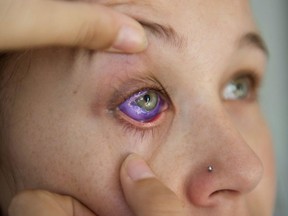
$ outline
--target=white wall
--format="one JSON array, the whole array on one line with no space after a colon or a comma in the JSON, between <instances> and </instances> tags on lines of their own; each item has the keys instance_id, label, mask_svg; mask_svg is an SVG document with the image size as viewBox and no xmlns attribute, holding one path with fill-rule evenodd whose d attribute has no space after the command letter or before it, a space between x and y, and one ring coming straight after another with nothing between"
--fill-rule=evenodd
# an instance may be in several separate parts
<instances>
[{"instance_id":1,"label":"white wall","mask_svg":"<svg viewBox=\"0 0 288 216\"><path fill-rule=\"evenodd\" d=\"M278 198L276 208L275 216L288 216L288 0L252 0L252 6L256 20L268 45L270 56L266 79L261 94L262 107L274 136L275 149L276 149L278 180Z\"/></svg>"}]
</instances>

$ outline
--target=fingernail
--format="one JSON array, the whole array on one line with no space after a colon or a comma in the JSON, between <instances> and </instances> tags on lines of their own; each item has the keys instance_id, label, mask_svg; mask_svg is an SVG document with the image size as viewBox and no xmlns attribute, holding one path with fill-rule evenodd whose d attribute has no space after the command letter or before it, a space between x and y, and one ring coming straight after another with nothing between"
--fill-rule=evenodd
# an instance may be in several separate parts
<instances>
[{"instance_id":1,"label":"fingernail","mask_svg":"<svg viewBox=\"0 0 288 216\"><path fill-rule=\"evenodd\" d=\"M147 48L148 42L144 31L142 31L139 29L124 25L120 30L116 39L112 47L112 49L115 49L120 51L129 52L138 52L142 51Z\"/></svg>"},{"instance_id":2,"label":"fingernail","mask_svg":"<svg viewBox=\"0 0 288 216\"><path fill-rule=\"evenodd\" d=\"M128 156L126 164L126 170L129 177L134 181L142 180L143 179L155 177L155 176L144 160L137 156L133 154L129 156Z\"/></svg>"}]
</instances>

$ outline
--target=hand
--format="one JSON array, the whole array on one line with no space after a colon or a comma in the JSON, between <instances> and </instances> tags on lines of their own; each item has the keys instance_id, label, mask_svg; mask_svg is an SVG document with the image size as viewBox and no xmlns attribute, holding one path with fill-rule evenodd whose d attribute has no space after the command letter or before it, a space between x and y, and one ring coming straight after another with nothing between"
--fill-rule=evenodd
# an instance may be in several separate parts
<instances>
[{"instance_id":1,"label":"hand","mask_svg":"<svg viewBox=\"0 0 288 216\"><path fill-rule=\"evenodd\" d=\"M147 45L147 40L143 29L140 24L133 19L127 16L109 8L95 3L86 3L73 1L45 0L0 0L0 51L5 51L23 49L47 46L78 46L90 49L109 49L113 51L129 52L138 52L144 50Z\"/></svg>"},{"instance_id":2,"label":"hand","mask_svg":"<svg viewBox=\"0 0 288 216\"><path fill-rule=\"evenodd\" d=\"M174 192L173 192L159 181L148 166L145 161L135 154L130 154L126 159L123 164L121 168L120 176L122 185L126 200L128 204L136 216L183 216L187 215L186 209L185 209L183 204L175 194Z\"/></svg>"},{"instance_id":3,"label":"hand","mask_svg":"<svg viewBox=\"0 0 288 216\"><path fill-rule=\"evenodd\" d=\"M75 199L69 196L65 196L57 194L42 190L30 190L21 192L15 196L10 204L8 211L8 216L97 216L82 204Z\"/></svg>"},{"instance_id":4,"label":"hand","mask_svg":"<svg viewBox=\"0 0 288 216\"><path fill-rule=\"evenodd\" d=\"M182 203L173 192L161 183L157 179L145 162L138 156L134 154L128 156L121 167L120 176L123 189L127 202L133 212L136 216L185 216L185 210ZM76 200L67 196L63 196L44 191L26 191L15 196L12 201L9 208L9 215L12 216L75 216L97 216Z\"/></svg>"}]
</instances>

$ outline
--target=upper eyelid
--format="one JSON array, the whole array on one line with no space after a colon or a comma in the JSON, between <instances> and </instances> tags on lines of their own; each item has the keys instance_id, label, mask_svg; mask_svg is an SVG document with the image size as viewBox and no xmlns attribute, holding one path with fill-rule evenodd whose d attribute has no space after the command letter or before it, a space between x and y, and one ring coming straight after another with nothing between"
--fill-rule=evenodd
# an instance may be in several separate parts
<instances>
[{"instance_id":1,"label":"upper eyelid","mask_svg":"<svg viewBox=\"0 0 288 216\"><path fill-rule=\"evenodd\" d=\"M234 76L232 80L240 79L243 78L247 77L251 79L253 87L254 88L256 89L260 87L262 83L262 79L263 79L260 75L253 70L245 70L247 71L243 71L238 73Z\"/></svg>"},{"instance_id":2,"label":"upper eyelid","mask_svg":"<svg viewBox=\"0 0 288 216\"><path fill-rule=\"evenodd\" d=\"M140 88L135 91L131 92L133 93L129 93L126 95L127 94L122 95L122 102L119 103L121 103L125 101L134 95L140 92L148 91L151 90L159 92L162 95L160 96L164 96L165 97L166 95L165 90L158 88L158 86L149 86L141 88Z\"/></svg>"},{"instance_id":3,"label":"upper eyelid","mask_svg":"<svg viewBox=\"0 0 288 216\"><path fill-rule=\"evenodd\" d=\"M111 98L108 103L108 110L113 110L126 100L128 99L134 94L140 91L147 90L154 90L160 92L161 95L166 101L170 103L171 101L169 96L166 90L161 83L154 78L152 77L145 77L147 78L134 79L130 79L127 81L121 81L122 85L121 83L119 87L114 87L114 92L111 97Z\"/></svg>"},{"instance_id":4,"label":"upper eyelid","mask_svg":"<svg viewBox=\"0 0 288 216\"><path fill-rule=\"evenodd\" d=\"M226 85L232 81L237 79L246 77L250 77L252 81L253 88L256 89L260 88L262 84L263 78L259 73L254 70L250 69L244 69L237 71L237 72L225 79L221 86L221 89L223 89Z\"/></svg>"}]
</instances>

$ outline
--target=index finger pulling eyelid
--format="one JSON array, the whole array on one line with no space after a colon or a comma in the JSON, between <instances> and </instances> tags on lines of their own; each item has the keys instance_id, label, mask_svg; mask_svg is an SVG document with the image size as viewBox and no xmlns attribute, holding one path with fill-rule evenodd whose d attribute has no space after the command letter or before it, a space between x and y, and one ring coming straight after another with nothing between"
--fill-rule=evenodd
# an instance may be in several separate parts
<instances>
[{"instance_id":1,"label":"index finger pulling eyelid","mask_svg":"<svg viewBox=\"0 0 288 216\"><path fill-rule=\"evenodd\" d=\"M144 50L147 45L147 41L145 33L141 25L131 18L104 6L96 4L79 2L51 1L27 0L24 5L18 2L13 3L8 14L5 19L5 23L10 25L9 31L1 36L3 43L0 45L2 50L29 48L54 45L73 46L78 46L91 49L106 49L113 46L117 49L124 52L138 52Z\"/></svg>"},{"instance_id":2,"label":"index finger pulling eyelid","mask_svg":"<svg viewBox=\"0 0 288 216\"><path fill-rule=\"evenodd\" d=\"M111 9L101 5L88 3L73 2L62 6L64 12L66 11L65 17L69 19L65 19L61 9L59 12L60 21L62 18L63 24L62 26L70 26L72 31L71 43L78 43L88 48L97 49L105 49L111 47L126 52L124 51L131 52L143 50L147 45L147 40L142 26L137 22L131 18L123 14L121 14ZM66 39L70 40L68 34L64 34L69 38ZM73 42L73 32L75 37Z\"/></svg>"}]
</instances>

